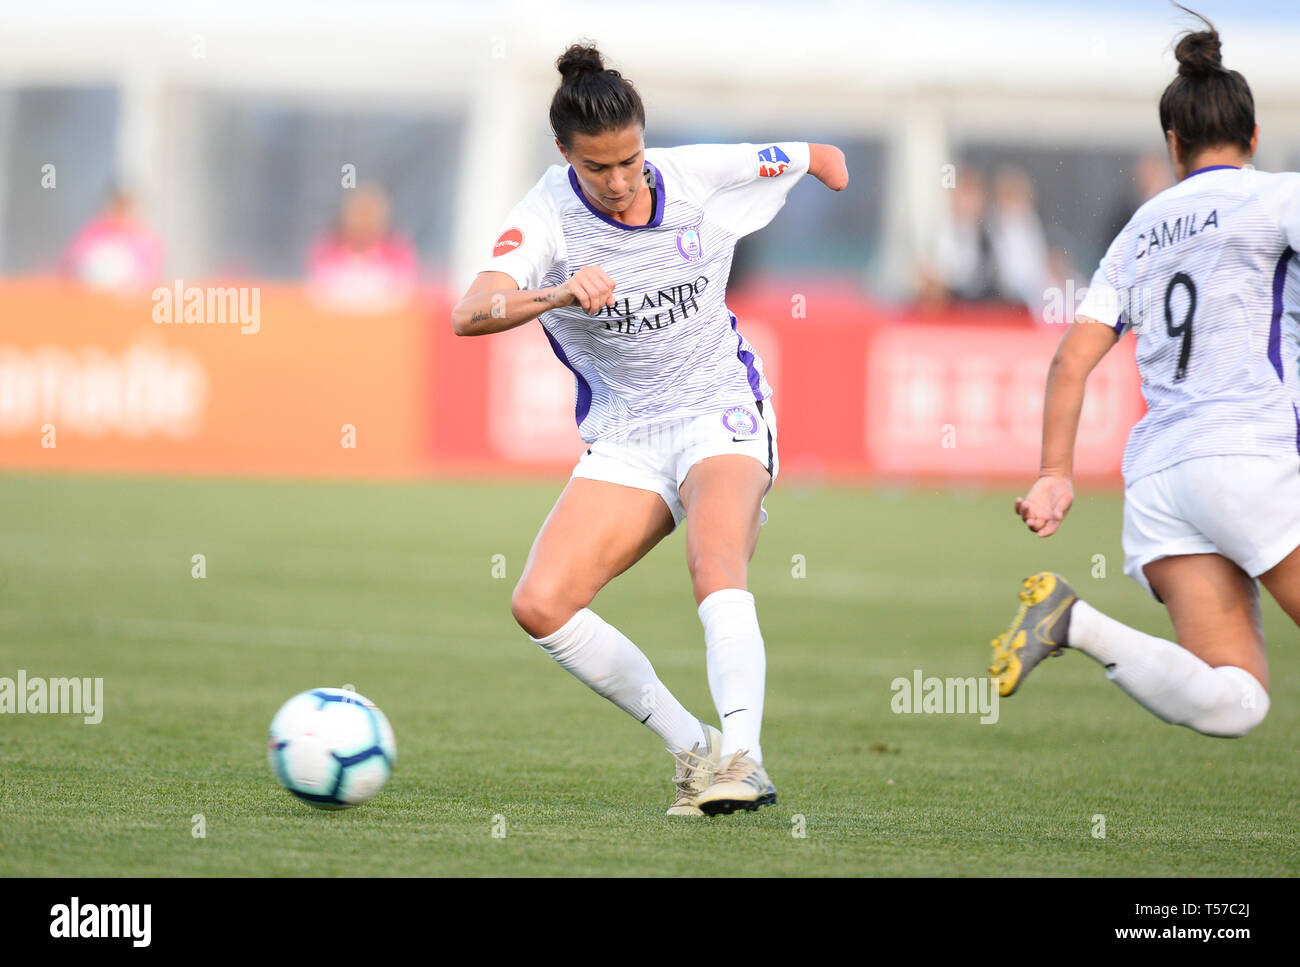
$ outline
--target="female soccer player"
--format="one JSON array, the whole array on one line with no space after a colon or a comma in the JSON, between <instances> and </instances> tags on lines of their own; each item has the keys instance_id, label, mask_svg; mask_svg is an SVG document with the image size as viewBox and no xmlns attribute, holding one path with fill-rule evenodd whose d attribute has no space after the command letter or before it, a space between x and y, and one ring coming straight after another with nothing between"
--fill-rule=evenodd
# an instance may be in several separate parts
<instances>
[{"instance_id":1,"label":"female soccer player","mask_svg":"<svg viewBox=\"0 0 1300 967\"><path fill-rule=\"evenodd\" d=\"M739 331L724 296L736 240L766 225L783 205L787 192L806 171L836 191L849 181L842 151L830 146L800 143L713 145L645 149L643 104L632 83L604 64L594 45L571 45L556 64L563 79L550 104L550 122L565 165L552 166L506 220L490 258L452 314L457 335L503 332L538 318L557 357L576 377L576 421L587 448L534 543L512 599L512 614L530 638L577 678L657 733L677 760L672 816L729 813L776 802L776 790L764 770L759 738L764 697L765 652L746 571L765 515L761 504L778 471L775 419L761 361ZM677 701L633 642L586 607L603 586L637 562L685 518L688 566L706 639L708 680L723 729L703 723Z\"/></svg>"},{"instance_id":2,"label":"female soccer player","mask_svg":"<svg viewBox=\"0 0 1300 967\"><path fill-rule=\"evenodd\" d=\"M1110 247L1051 365L1046 390L1041 477L1014 508L1032 531L1045 538L1058 530L1072 502L1072 454L1087 375L1126 329L1133 328L1148 411L1129 436L1123 463L1125 571L1169 608L1178 644L1134 630L1088 606L1057 574L1041 573L1025 580L1020 609L1008 630L995 639L991 674L1000 679L1000 694L1011 695L1041 658L1070 646L1096 659L1120 688L1161 719L1213 736L1240 737L1262 721L1269 707L1268 679L1256 580L1260 580L1290 617L1300 624L1300 394L1297 384L1297 353L1300 336L1300 173L1259 173L1248 164L1259 140L1251 91L1242 74L1223 68L1217 31L1205 20L1206 30L1184 34L1175 50L1179 73L1163 92L1158 111L1178 183L1141 206Z\"/></svg>"}]
</instances>

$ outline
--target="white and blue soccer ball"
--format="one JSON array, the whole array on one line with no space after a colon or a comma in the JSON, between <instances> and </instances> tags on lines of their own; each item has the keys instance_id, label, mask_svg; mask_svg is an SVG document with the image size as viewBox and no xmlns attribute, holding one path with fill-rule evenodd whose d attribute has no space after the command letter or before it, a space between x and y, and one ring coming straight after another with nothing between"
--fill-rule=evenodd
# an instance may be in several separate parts
<instances>
[{"instance_id":1,"label":"white and blue soccer ball","mask_svg":"<svg viewBox=\"0 0 1300 967\"><path fill-rule=\"evenodd\" d=\"M338 688L318 688L294 696L281 707L271 722L267 754L273 775L290 793L317 808L340 809L358 805L372 799L387 782L396 759L395 737L390 724L378 707L354 691Z\"/></svg>"}]
</instances>

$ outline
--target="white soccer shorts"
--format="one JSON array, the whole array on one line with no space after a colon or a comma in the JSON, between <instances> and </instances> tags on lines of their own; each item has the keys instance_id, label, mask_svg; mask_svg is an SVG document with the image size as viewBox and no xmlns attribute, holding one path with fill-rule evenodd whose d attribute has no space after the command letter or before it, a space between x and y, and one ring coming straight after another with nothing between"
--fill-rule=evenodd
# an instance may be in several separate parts
<instances>
[{"instance_id":1,"label":"white soccer shorts","mask_svg":"<svg viewBox=\"0 0 1300 967\"><path fill-rule=\"evenodd\" d=\"M686 515L678 490L691 468L704 458L724 454L750 455L766 468L770 475L766 492L770 491L779 469L776 422L772 405L769 399L762 402L721 408L713 413L639 427L617 441L599 440L591 444L574 469L572 476L604 481L659 493L670 510L676 527ZM768 513L762 508L760 522L766 523Z\"/></svg>"},{"instance_id":2,"label":"white soccer shorts","mask_svg":"<svg viewBox=\"0 0 1300 967\"><path fill-rule=\"evenodd\" d=\"M1148 563L1169 556L1216 553L1230 559L1254 579L1272 568L1300 545L1300 455L1227 455L1189 459L1139 479L1125 490L1123 541L1126 573L1155 596L1142 569Z\"/></svg>"}]
</instances>

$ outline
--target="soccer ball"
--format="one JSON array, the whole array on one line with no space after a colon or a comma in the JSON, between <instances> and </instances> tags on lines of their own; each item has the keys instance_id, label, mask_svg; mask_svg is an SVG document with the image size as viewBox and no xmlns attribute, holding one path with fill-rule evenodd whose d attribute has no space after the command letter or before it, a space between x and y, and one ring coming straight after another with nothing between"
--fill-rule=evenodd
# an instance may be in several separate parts
<instances>
[{"instance_id":1,"label":"soccer ball","mask_svg":"<svg viewBox=\"0 0 1300 967\"><path fill-rule=\"evenodd\" d=\"M356 692L338 688L318 688L294 696L281 707L271 722L267 756L274 776L289 792L311 805L323 809L343 809L371 800L387 782L396 759L395 739L390 724L378 707Z\"/></svg>"}]
</instances>

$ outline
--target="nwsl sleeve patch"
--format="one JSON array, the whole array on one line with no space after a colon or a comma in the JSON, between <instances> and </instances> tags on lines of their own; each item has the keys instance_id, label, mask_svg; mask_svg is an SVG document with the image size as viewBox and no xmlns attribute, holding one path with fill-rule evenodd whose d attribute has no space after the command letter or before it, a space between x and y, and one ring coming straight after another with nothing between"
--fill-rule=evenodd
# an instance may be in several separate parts
<instances>
[{"instance_id":1,"label":"nwsl sleeve patch","mask_svg":"<svg viewBox=\"0 0 1300 967\"><path fill-rule=\"evenodd\" d=\"M518 229L512 228L503 232L496 241L493 248L493 257L513 252L521 246L524 239L523 233Z\"/></svg>"},{"instance_id":2,"label":"nwsl sleeve patch","mask_svg":"<svg viewBox=\"0 0 1300 967\"><path fill-rule=\"evenodd\" d=\"M759 177L775 177L780 175L790 166L791 158L775 144L758 151L759 167Z\"/></svg>"}]
</instances>

